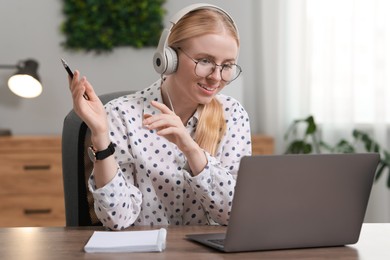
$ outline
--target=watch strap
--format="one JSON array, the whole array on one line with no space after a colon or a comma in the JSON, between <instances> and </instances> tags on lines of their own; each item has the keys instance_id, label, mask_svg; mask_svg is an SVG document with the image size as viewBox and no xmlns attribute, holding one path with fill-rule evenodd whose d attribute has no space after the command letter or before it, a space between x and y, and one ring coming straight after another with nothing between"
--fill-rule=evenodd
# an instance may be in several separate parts
<instances>
[{"instance_id":1,"label":"watch strap","mask_svg":"<svg viewBox=\"0 0 390 260\"><path fill-rule=\"evenodd\" d=\"M108 157L113 154L114 154L115 150L114 144L111 141L109 145L105 150L97 151L95 151L95 156L96 160L102 160Z\"/></svg>"}]
</instances>

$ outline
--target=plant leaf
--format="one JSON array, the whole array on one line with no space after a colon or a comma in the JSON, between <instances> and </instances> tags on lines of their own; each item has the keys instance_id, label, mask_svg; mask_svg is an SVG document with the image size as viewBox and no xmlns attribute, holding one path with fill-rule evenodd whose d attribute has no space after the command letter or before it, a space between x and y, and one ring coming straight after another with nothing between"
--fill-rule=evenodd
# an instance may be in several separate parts
<instances>
[{"instance_id":1,"label":"plant leaf","mask_svg":"<svg viewBox=\"0 0 390 260\"><path fill-rule=\"evenodd\" d=\"M315 133L317 129L316 122L315 124L314 118L313 116L309 116L305 121L306 121L308 125L306 131L306 135L309 135Z\"/></svg>"}]
</instances>

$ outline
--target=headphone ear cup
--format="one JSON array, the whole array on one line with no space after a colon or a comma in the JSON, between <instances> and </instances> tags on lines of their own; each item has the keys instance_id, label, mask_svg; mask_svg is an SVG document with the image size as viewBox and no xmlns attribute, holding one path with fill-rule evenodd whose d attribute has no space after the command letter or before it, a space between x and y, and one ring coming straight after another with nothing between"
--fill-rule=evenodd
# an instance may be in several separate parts
<instances>
[{"instance_id":1,"label":"headphone ear cup","mask_svg":"<svg viewBox=\"0 0 390 260\"><path fill-rule=\"evenodd\" d=\"M178 61L177 54L175 50L169 47L165 47L163 52L164 53L156 51L153 58L153 62L154 68L157 73L166 75L174 73L177 69Z\"/></svg>"},{"instance_id":2,"label":"headphone ear cup","mask_svg":"<svg viewBox=\"0 0 390 260\"><path fill-rule=\"evenodd\" d=\"M169 47L166 47L164 51L165 56L166 60L166 64L165 65L166 69L164 73L162 74L167 75L174 73L177 69L178 63L178 59L177 54L175 50Z\"/></svg>"},{"instance_id":3,"label":"headphone ear cup","mask_svg":"<svg viewBox=\"0 0 390 260\"><path fill-rule=\"evenodd\" d=\"M164 53L159 52L155 52L153 59L153 64L155 71L159 74L163 74L165 72L166 68L166 59Z\"/></svg>"}]
</instances>

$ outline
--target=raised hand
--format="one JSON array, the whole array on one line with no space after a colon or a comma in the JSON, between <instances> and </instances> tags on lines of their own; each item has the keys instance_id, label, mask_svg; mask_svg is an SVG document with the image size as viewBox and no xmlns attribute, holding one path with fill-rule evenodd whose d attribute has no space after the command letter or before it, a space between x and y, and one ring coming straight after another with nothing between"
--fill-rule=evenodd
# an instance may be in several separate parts
<instances>
[{"instance_id":1,"label":"raised hand","mask_svg":"<svg viewBox=\"0 0 390 260\"><path fill-rule=\"evenodd\" d=\"M161 114L152 115L146 114L144 116L144 120L143 122L144 126L151 130L157 130L157 135L163 136L171 142L177 145L179 149L185 153L199 146L196 143L189 134L182 122L181 118L178 116L164 104L152 100L151 105L160 110Z\"/></svg>"},{"instance_id":2,"label":"raised hand","mask_svg":"<svg viewBox=\"0 0 390 260\"><path fill-rule=\"evenodd\" d=\"M151 105L160 110L162 114L153 115L145 114L143 122L144 126L152 130L156 130L157 134L164 137L171 142L177 145L178 148L183 152L187 159L188 164L191 170L191 175L197 175L203 170L207 163L207 159L203 150L199 146L192 138L185 127L180 117L178 116L165 105L156 101L152 101Z\"/></svg>"},{"instance_id":3,"label":"raised hand","mask_svg":"<svg viewBox=\"0 0 390 260\"><path fill-rule=\"evenodd\" d=\"M70 89L72 96L73 102L73 106L74 110L79 117L87 124L95 138L93 139L100 139L97 137L101 136L104 137L108 135L108 126L105 109L103 105L98 97L89 81L84 77L80 77L80 73L76 69L72 80L69 76L69 83ZM87 99L83 96L85 95L89 98Z\"/></svg>"},{"instance_id":4,"label":"raised hand","mask_svg":"<svg viewBox=\"0 0 390 260\"><path fill-rule=\"evenodd\" d=\"M164 137L171 142L177 145L178 148L183 152L187 159L188 164L191 170L191 175L197 175L203 170L207 163L207 159L205 154L203 150L199 146L192 138L186 129L180 117L178 116L165 105L155 101L151 101L152 106L153 106L161 111L161 114L153 115L145 114L143 122L144 126L151 130L153 129L157 131L157 134Z\"/></svg>"}]
</instances>

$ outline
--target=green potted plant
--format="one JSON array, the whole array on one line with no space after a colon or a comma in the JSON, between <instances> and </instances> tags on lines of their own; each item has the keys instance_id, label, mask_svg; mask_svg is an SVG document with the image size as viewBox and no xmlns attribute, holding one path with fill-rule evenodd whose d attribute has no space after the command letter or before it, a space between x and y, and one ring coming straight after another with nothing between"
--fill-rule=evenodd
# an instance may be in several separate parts
<instances>
[{"instance_id":1,"label":"green potted plant","mask_svg":"<svg viewBox=\"0 0 390 260\"><path fill-rule=\"evenodd\" d=\"M167 0L133 0L111 1L91 0L87 1L79 0L63 0L63 13L65 17L65 21L61 24L61 31L65 36L65 41L61 44L68 50L75 50L94 51L98 53L111 51L116 47L131 46L136 48L151 47L157 46L160 35L163 28L163 18L166 12L163 5Z\"/></svg>"},{"instance_id":2,"label":"green potted plant","mask_svg":"<svg viewBox=\"0 0 390 260\"><path fill-rule=\"evenodd\" d=\"M385 171L390 169L390 153L384 149L372 138L365 132L360 130L354 129L352 132L353 141L352 143L343 138L333 146L322 140L318 132L318 127L313 116L309 116L306 118L294 120L287 130L284 137L287 142L287 148L285 152L286 154L290 154L329 153L356 153L358 144L363 145L364 150L367 152L372 152L379 153L381 158L375 176L375 180L378 180L382 176ZM390 188L390 173L387 178L387 187Z\"/></svg>"}]
</instances>

